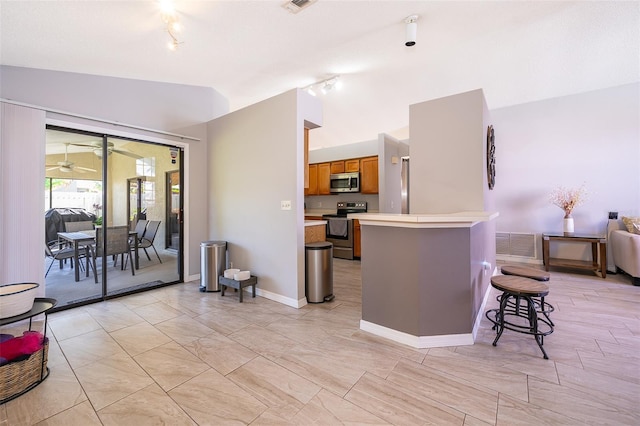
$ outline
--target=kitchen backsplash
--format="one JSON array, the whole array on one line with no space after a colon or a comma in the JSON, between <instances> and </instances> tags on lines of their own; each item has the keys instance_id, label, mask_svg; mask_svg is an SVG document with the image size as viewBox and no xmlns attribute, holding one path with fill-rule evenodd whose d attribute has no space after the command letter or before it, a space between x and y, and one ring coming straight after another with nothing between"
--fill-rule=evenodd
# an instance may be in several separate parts
<instances>
[{"instance_id":1,"label":"kitchen backsplash","mask_svg":"<svg viewBox=\"0 0 640 426\"><path fill-rule=\"evenodd\" d=\"M363 201L367 202L367 207L369 211L379 211L379 198L377 194L348 193L348 194L327 195L317 196L306 196L305 199L306 207L307 211L312 210L331 210L335 211L338 201Z\"/></svg>"}]
</instances>

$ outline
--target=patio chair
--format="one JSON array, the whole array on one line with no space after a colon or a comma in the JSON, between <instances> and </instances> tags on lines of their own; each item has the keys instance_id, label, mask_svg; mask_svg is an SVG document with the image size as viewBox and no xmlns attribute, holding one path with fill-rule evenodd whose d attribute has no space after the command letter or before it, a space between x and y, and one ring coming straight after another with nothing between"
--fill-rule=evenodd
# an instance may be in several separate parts
<instances>
[{"instance_id":1,"label":"patio chair","mask_svg":"<svg viewBox=\"0 0 640 426\"><path fill-rule=\"evenodd\" d=\"M149 221L147 225L146 230L142 238L139 239L138 247L143 249L149 261L151 260L149 255L146 248L152 248L156 254L160 263L163 263L158 253L153 244L158 230L161 223L161 221Z\"/></svg>"},{"instance_id":2,"label":"patio chair","mask_svg":"<svg viewBox=\"0 0 640 426\"><path fill-rule=\"evenodd\" d=\"M130 257L129 231L128 226L116 226L107 228L106 256L114 256L114 264L112 265L117 266L117 256L121 254L121 270L126 269L126 263ZM92 254L93 260L94 272L96 283L97 281L97 271L95 265L95 258L103 256L102 247L102 232L99 230L96 234L96 244ZM135 274L134 267L132 266L131 271L133 276Z\"/></svg>"},{"instance_id":3,"label":"patio chair","mask_svg":"<svg viewBox=\"0 0 640 426\"><path fill-rule=\"evenodd\" d=\"M137 238L139 242L143 237L145 233L148 222L148 221L144 219L141 219L136 222L136 225L134 229L137 235Z\"/></svg>"},{"instance_id":4,"label":"patio chair","mask_svg":"<svg viewBox=\"0 0 640 426\"><path fill-rule=\"evenodd\" d=\"M76 222L65 222L65 232L77 232L89 230L93 230L94 229L93 222L89 221L78 221Z\"/></svg>"},{"instance_id":5,"label":"patio chair","mask_svg":"<svg viewBox=\"0 0 640 426\"><path fill-rule=\"evenodd\" d=\"M71 267L74 267L73 263L74 251L73 247L66 246L62 243L55 241L51 241L53 242L45 243L45 253L46 257L50 257L52 260L47 269L45 274L45 278L46 278L53 264L56 260L60 262L60 269L63 269L63 260L71 259ZM85 254L78 254L78 260L85 256Z\"/></svg>"}]
</instances>

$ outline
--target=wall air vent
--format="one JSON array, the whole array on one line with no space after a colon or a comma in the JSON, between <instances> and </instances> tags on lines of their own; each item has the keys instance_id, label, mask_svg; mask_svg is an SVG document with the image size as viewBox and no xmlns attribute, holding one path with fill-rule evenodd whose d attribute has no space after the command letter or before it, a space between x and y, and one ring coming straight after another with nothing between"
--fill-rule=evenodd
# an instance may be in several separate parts
<instances>
[{"instance_id":1,"label":"wall air vent","mask_svg":"<svg viewBox=\"0 0 640 426\"><path fill-rule=\"evenodd\" d=\"M289 11L291 13L297 13L315 3L318 0L289 0L282 4L282 7Z\"/></svg>"},{"instance_id":2,"label":"wall air vent","mask_svg":"<svg viewBox=\"0 0 640 426\"><path fill-rule=\"evenodd\" d=\"M515 256L536 259L536 239L535 234L523 233L506 233L496 232L496 254L506 256Z\"/></svg>"}]
</instances>

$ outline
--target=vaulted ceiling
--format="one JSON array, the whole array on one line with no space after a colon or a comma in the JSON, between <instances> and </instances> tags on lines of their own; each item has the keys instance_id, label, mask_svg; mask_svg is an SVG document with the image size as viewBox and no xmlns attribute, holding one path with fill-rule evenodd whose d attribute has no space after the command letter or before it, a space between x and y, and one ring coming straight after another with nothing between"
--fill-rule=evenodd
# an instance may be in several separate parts
<instances>
[{"instance_id":1,"label":"vaulted ceiling","mask_svg":"<svg viewBox=\"0 0 640 426\"><path fill-rule=\"evenodd\" d=\"M281 7L283 1L173 1L183 28L176 36L181 43L173 53L166 48L169 38L156 1L0 1L0 6L0 63L10 65L211 87L227 97L232 111L297 87L303 87L334 75L341 75L342 89L321 95L324 111L324 126L312 133L311 149L375 139L383 131L401 139L408 139L409 105L431 99L481 88L491 109L640 81L640 1L573 2L555 1L340 1L320 0L295 15ZM405 17L418 14L417 45L405 48Z\"/></svg>"}]
</instances>

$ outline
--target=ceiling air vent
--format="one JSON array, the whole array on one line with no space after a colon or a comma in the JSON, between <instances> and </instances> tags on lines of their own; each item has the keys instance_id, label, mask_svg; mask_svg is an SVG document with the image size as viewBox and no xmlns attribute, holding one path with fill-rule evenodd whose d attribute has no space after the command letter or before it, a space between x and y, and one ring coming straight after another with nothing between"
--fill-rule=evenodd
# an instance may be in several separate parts
<instances>
[{"instance_id":1,"label":"ceiling air vent","mask_svg":"<svg viewBox=\"0 0 640 426\"><path fill-rule=\"evenodd\" d=\"M306 8L318 0L290 0L282 4L282 7L289 11L291 13L297 13Z\"/></svg>"}]
</instances>

